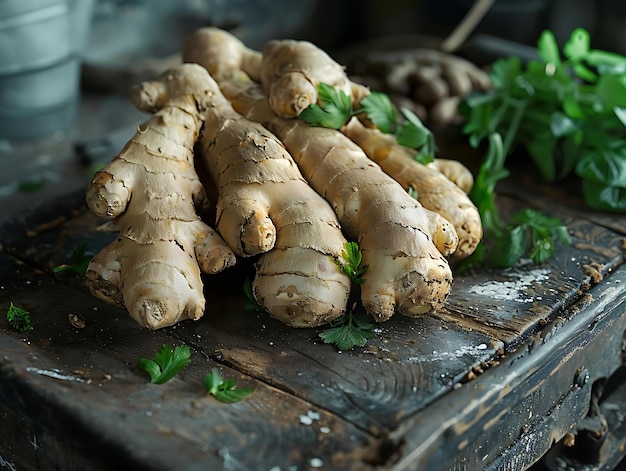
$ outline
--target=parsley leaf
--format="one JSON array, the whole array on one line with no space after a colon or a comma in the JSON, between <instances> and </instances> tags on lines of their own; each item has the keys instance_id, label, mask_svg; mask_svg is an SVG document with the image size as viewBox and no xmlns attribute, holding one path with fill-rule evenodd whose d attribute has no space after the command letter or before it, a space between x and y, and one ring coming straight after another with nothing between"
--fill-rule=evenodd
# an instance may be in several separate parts
<instances>
[{"instance_id":1,"label":"parsley leaf","mask_svg":"<svg viewBox=\"0 0 626 471\"><path fill-rule=\"evenodd\" d=\"M367 265L360 267L362 260L362 254L357 242L346 242L342 255L343 263L337 262L340 269L357 285L363 284L364 280L363 276L367 271L368 267Z\"/></svg>"},{"instance_id":2,"label":"parsley leaf","mask_svg":"<svg viewBox=\"0 0 626 471\"><path fill-rule=\"evenodd\" d=\"M168 381L176 375L179 371L190 363L191 352L190 347L186 345L178 346L174 348L168 345L164 345L156 352L154 360L146 358L140 358L137 362L137 366L147 372L151 379L151 383L156 384L162 384Z\"/></svg>"},{"instance_id":3,"label":"parsley leaf","mask_svg":"<svg viewBox=\"0 0 626 471\"><path fill-rule=\"evenodd\" d=\"M386 134L395 134L397 129L398 114L395 106L386 94L378 92L373 92L361 100L361 105L367 116L380 131Z\"/></svg>"},{"instance_id":4,"label":"parsley leaf","mask_svg":"<svg viewBox=\"0 0 626 471\"><path fill-rule=\"evenodd\" d=\"M311 125L335 129L341 128L353 116L352 101L350 97L342 90L337 90L330 85L321 82L318 86L318 100L320 104L312 104L300 113L299 117Z\"/></svg>"},{"instance_id":5,"label":"parsley leaf","mask_svg":"<svg viewBox=\"0 0 626 471\"><path fill-rule=\"evenodd\" d=\"M244 281L243 290L247 300L247 302L244 306L244 309L261 313L267 313L266 308L256 300L253 293L252 284L249 278L246 278Z\"/></svg>"},{"instance_id":6,"label":"parsley leaf","mask_svg":"<svg viewBox=\"0 0 626 471\"><path fill-rule=\"evenodd\" d=\"M6 317L9 324L14 329L19 332L25 332L33 329L31 321L29 312L16 306L11 302L9 308L7 311Z\"/></svg>"},{"instance_id":7,"label":"parsley leaf","mask_svg":"<svg viewBox=\"0 0 626 471\"><path fill-rule=\"evenodd\" d=\"M474 147L493 133L499 133L503 138L503 146L506 157L520 146L526 150L542 177L549 182L561 181L573 172L581 180L581 192L586 202L591 208L626 213L626 113L626 56L591 48L589 33L581 27L573 31L560 52L552 32L546 30L540 36L537 45L539 59L523 64L517 56L499 60L492 65L491 79L493 87L488 92L468 97L459 108L466 118L464 129Z\"/></svg>"},{"instance_id":8,"label":"parsley leaf","mask_svg":"<svg viewBox=\"0 0 626 471\"><path fill-rule=\"evenodd\" d=\"M324 83L319 83L318 88L318 100L320 104L312 104L300 113L299 118L314 126L319 126L335 129L339 129L346 124L351 117L364 113L381 132L395 136L399 144L411 148L420 149L414 158L419 162L425 164L432 162L436 150L434 137L431 131L423 125L417 116L405 107L400 110L404 119L400 121L398 110L387 94L379 92L372 92L361 100L361 109L354 110L351 98L344 92Z\"/></svg>"},{"instance_id":9,"label":"parsley leaf","mask_svg":"<svg viewBox=\"0 0 626 471\"><path fill-rule=\"evenodd\" d=\"M95 253L87 250L88 245L86 241L83 241L73 250L70 256L69 263L60 265L53 268L53 272L56 273L71 271L83 277L86 273L90 262Z\"/></svg>"},{"instance_id":10,"label":"parsley leaf","mask_svg":"<svg viewBox=\"0 0 626 471\"><path fill-rule=\"evenodd\" d=\"M363 314L355 314L350 310L331 323L331 327L318 335L323 339L325 343L334 344L340 351L348 351L356 346L363 347L367 342L367 340L375 337L374 327Z\"/></svg>"},{"instance_id":11,"label":"parsley leaf","mask_svg":"<svg viewBox=\"0 0 626 471\"><path fill-rule=\"evenodd\" d=\"M214 368L211 373L206 374L203 380L204 386L208 393L212 395L221 402L230 403L238 402L253 392L253 388L238 388L236 385L236 380L232 378L223 379L216 368Z\"/></svg>"},{"instance_id":12,"label":"parsley leaf","mask_svg":"<svg viewBox=\"0 0 626 471\"><path fill-rule=\"evenodd\" d=\"M489 144L469 196L478 208L485 234L490 243L489 250L485 251L485 241L481 242L480 249L462 263L462 270L485 259L488 265L499 268L506 268L512 266L526 254L536 263L542 263L554 255L556 242L566 245L570 243L570 238L566 228L559 219L549 217L535 210L525 209L518 212L504 224L500 219L495 201L495 189L498 182L510 174L504 165L506 159L502 138L498 133L492 133L489 137Z\"/></svg>"}]
</instances>

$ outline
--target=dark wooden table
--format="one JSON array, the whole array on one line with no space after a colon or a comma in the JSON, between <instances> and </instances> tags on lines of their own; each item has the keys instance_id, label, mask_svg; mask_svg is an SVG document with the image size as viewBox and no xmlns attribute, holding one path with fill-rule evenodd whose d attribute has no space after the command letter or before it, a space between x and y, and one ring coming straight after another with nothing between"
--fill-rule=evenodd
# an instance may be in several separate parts
<instances>
[{"instance_id":1,"label":"dark wooden table","mask_svg":"<svg viewBox=\"0 0 626 471\"><path fill-rule=\"evenodd\" d=\"M52 272L54 267L66 263L73 249L84 241L93 252L115 236L95 230L100 221L87 211L82 200L87 179L74 179L74 191L59 190L28 211L15 211L0 227L0 447L0 467L10 469L112 469L122 465L138 470L297 470L310 469L523 470L542 458L541 469L611 469L626 453L626 377L624 365L626 334L626 268L623 264L626 217L589 211L564 189L551 189L521 171L499 189L498 203L505 213L524 207L538 208L565 221L572 236L572 245L558 248L557 257L538 267L527 260L508 270L481 269L456 275L452 293L443 311L415 319L398 316L377 327L377 335L363 348L340 352L317 337L321 329L290 329L267 316L245 310L242 283L253 267L245 262L223 274L205 277L207 308L204 318L154 332L140 328L125 312L90 297L79 275ZM153 385L135 363L141 357L152 357L162 344L191 346L192 363L167 384ZM224 405L205 393L201 378L214 368L255 392L240 403ZM25 333L15 332L3 316L11 302L31 312L34 329Z\"/></svg>"}]
</instances>

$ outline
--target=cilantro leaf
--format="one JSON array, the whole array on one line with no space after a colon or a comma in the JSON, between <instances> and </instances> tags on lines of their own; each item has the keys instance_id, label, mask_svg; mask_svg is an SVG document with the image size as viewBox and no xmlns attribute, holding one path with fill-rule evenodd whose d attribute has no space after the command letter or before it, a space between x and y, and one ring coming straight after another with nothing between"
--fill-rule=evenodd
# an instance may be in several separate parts
<instances>
[{"instance_id":1,"label":"cilantro leaf","mask_svg":"<svg viewBox=\"0 0 626 471\"><path fill-rule=\"evenodd\" d=\"M137 366L148 373L153 384L162 384L173 378L179 371L190 363L191 352L190 347L186 345L178 346L174 348L168 345L164 345L156 352L154 360L146 358L140 358L137 362Z\"/></svg>"},{"instance_id":2,"label":"cilantro leaf","mask_svg":"<svg viewBox=\"0 0 626 471\"><path fill-rule=\"evenodd\" d=\"M69 263L60 265L53 268L53 272L56 273L71 271L83 277L86 273L90 262L95 252L87 250L88 246L87 242L83 241L76 247L74 249L70 255Z\"/></svg>"},{"instance_id":3,"label":"cilantro leaf","mask_svg":"<svg viewBox=\"0 0 626 471\"><path fill-rule=\"evenodd\" d=\"M373 92L361 100L361 105L367 116L380 131L387 134L394 134L397 127L398 116L397 109L390 99L386 94L378 92Z\"/></svg>"},{"instance_id":4,"label":"cilantro leaf","mask_svg":"<svg viewBox=\"0 0 626 471\"><path fill-rule=\"evenodd\" d=\"M9 324L12 328L19 332L25 332L33 329L31 321L29 312L23 309L16 306L11 302L8 310L7 311L6 317Z\"/></svg>"},{"instance_id":5,"label":"cilantro leaf","mask_svg":"<svg viewBox=\"0 0 626 471\"><path fill-rule=\"evenodd\" d=\"M357 242L346 242L341 255L344 263L337 262L339 267L355 284L359 285L363 283L364 281L363 275L367 272L368 266L366 265L362 267L360 266L362 261L362 254Z\"/></svg>"},{"instance_id":6,"label":"cilantro leaf","mask_svg":"<svg viewBox=\"0 0 626 471\"><path fill-rule=\"evenodd\" d=\"M311 125L335 129L341 128L353 116L352 101L350 97L342 90L338 90L330 85L321 82L318 86L318 100L320 104L312 104L300 113L299 118L303 120Z\"/></svg>"},{"instance_id":7,"label":"cilantro leaf","mask_svg":"<svg viewBox=\"0 0 626 471\"><path fill-rule=\"evenodd\" d=\"M572 173L580 178L582 195L589 206L596 209L626 212L626 188L622 176L626 170L625 156L626 140L626 56L591 48L589 32L581 28L574 30L560 53L553 35L550 31L543 31L537 45L540 59L523 64L519 58L513 57L499 60L492 64L491 82L493 86L490 91L468 97L459 107L466 120L463 130L474 147L494 133L502 135L505 157L519 147L525 148L542 177L549 182L560 181ZM604 175L598 179L599 168Z\"/></svg>"},{"instance_id":8,"label":"cilantro leaf","mask_svg":"<svg viewBox=\"0 0 626 471\"><path fill-rule=\"evenodd\" d=\"M248 302L244 305L244 309L261 313L267 313L266 309L263 305L258 302L254 296L253 291L252 284L249 278L244 279L243 290Z\"/></svg>"},{"instance_id":9,"label":"cilantro leaf","mask_svg":"<svg viewBox=\"0 0 626 471\"><path fill-rule=\"evenodd\" d=\"M325 343L334 344L340 351L347 351L357 346L362 348L367 342L367 340L375 337L374 328L373 324L369 322L365 316L361 314L354 314L351 310L331 323L331 327L318 335L323 339Z\"/></svg>"},{"instance_id":10,"label":"cilantro leaf","mask_svg":"<svg viewBox=\"0 0 626 471\"><path fill-rule=\"evenodd\" d=\"M236 379L230 378L224 380L215 367L211 373L205 374L203 381L205 388L209 394L213 395L217 399L222 402L229 403L233 403L238 402L253 392L253 388L238 388L236 385Z\"/></svg>"}]
</instances>

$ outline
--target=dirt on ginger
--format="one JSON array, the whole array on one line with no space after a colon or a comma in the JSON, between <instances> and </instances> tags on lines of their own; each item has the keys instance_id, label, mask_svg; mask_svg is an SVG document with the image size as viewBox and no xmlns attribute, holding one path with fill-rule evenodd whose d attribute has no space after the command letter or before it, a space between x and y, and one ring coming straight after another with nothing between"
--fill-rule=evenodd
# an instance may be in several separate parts
<instances>
[{"instance_id":1,"label":"dirt on ginger","mask_svg":"<svg viewBox=\"0 0 626 471\"><path fill-rule=\"evenodd\" d=\"M132 99L140 109L155 113L137 131L124 148L110 163L96 174L87 190L86 200L89 207L97 215L111 220L105 227L119 232L118 237L93 258L87 270L88 287L94 296L126 309L140 325L155 329L175 324L184 319L199 319L204 313L205 303L201 273L217 273L235 264L235 254L216 232L201 220L195 209L207 205L205 192L194 168L193 148L203 124L203 111L209 106L195 77L185 73L185 67L165 72L157 81L144 83L134 90Z\"/></svg>"}]
</instances>

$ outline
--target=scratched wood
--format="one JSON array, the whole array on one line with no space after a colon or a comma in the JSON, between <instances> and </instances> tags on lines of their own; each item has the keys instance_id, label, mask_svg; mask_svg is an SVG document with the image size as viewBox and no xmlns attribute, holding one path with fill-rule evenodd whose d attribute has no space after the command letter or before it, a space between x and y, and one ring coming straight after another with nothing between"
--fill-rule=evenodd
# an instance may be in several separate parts
<instances>
[{"instance_id":1,"label":"scratched wood","mask_svg":"<svg viewBox=\"0 0 626 471\"><path fill-rule=\"evenodd\" d=\"M208 310L203 319L152 332L139 328L126 313L90 297L81 278L70 273L52 274L52 268L67 261L72 250L83 241L94 252L115 235L95 231L100 221L84 209L81 193L55 201L0 229L3 252L0 256L0 310L13 302L31 311L36 328L25 334L15 334L2 319L0 341L0 399L68 442L86 456L114 465L127 464L139 469L209 469L214 466L232 469L299 469L323 462L335 469L360 469L393 462L401 453L402 435L424 421L430 410L478 374L492 367L547 325L557 321L596 284L602 284L623 261L623 217L612 218L609 225L562 208L568 198L560 194L553 204L533 204L563 217L573 237L572 245L558 248L557 257L539 268L529 263L504 271L482 269L457 275L447 306L441 313L412 320L398 316L379 326L377 336L364 348L342 353L318 339L319 329L291 329L265 315L245 311L241 284L253 269L249 261L223 274L205 277ZM191 345L195 361L170 383L158 386L148 384L146 376L133 365L140 356L151 356L163 343ZM215 366L256 392L238 405L224 405L203 394L201 377ZM507 214L534 201L513 187L503 192L498 202ZM68 321L70 314L85 319L85 327L79 330Z\"/></svg>"}]
</instances>

